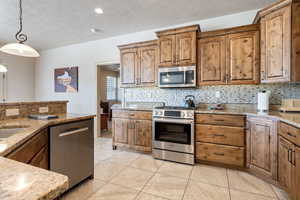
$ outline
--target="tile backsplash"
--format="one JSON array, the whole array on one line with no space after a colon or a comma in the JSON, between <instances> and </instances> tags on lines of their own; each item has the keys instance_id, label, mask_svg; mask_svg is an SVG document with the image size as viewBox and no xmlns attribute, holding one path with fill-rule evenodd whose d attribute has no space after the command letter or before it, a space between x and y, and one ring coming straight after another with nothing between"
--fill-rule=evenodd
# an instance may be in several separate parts
<instances>
[{"instance_id":1,"label":"tile backsplash","mask_svg":"<svg viewBox=\"0 0 300 200\"><path fill-rule=\"evenodd\" d=\"M300 98L300 83L279 83L277 84L271 84L249 85L242 85L208 86L202 86L198 88L192 89L171 89L149 88L128 88L124 90L125 100L127 102L145 102L143 101L152 102L164 102L168 105L183 105L183 100L186 95L194 95L196 99L196 103L205 103L209 104L213 103L242 104L257 104L257 93L264 90L271 91L270 104L277 105L281 104L281 100L284 98ZM216 94L219 90L220 94L220 98L216 98Z\"/></svg>"}]
</instances>

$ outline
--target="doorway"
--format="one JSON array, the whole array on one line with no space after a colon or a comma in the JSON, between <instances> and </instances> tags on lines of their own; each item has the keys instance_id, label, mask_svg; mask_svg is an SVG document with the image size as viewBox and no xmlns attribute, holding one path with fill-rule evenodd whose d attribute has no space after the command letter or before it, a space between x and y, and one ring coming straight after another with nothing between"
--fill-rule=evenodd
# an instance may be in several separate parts
<instances>
[{"instance_id":1,"label":"doorway","mask_svg":"<svg viewBox=\"0 0 300 200\"><path fill-rule=\"evenodd\" d=\"M122 92L120 86L120 63L113 63L111 64L103 64L97 65L97 137L110 138L112 137L112 116L111 107L115 104L120 104L122 97L121 98Z\"/></svg>"}]
</instances>

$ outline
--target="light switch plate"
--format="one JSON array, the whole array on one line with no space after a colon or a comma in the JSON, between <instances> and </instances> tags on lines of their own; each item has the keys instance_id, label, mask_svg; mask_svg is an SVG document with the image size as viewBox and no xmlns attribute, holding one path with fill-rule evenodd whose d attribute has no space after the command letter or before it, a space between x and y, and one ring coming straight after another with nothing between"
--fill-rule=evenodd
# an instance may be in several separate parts
<instances>
[{"instance_id":1,"label":"light switch plate","mask_svg":"<svg viewBox=\"0 0 300 200\"><path fill-rule=\"evenodd\" d=\"M20 114L19 109L6 109L6 116L9 116L7 117L12 116L18 116Z\"/></svg>"},{"instance_id":2,"label":"light switch plate","mask_svg":"<svg viewBox=\"0 0 300 200\"><path fill-rule=\"evenodd\" d=\"M39 113L48 113L49 111L49 110L48 106L44 106L46 107L39 107Z\"/></svg>"}]
</instances>

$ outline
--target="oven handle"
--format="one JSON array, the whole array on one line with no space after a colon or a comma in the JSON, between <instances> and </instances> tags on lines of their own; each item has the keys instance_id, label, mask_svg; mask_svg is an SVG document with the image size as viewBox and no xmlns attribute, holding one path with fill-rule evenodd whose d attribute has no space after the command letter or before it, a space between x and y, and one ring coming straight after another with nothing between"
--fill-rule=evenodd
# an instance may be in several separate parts
<instances>
[{"instance_id":1,"label":"oven handle","mask_svg":"<svg viewBox=\"0 0 300 200\"><path fill-rule=\"evenodd\" d=\"M187 124L194 124L194 120L190 120L178 119L153 119L153 122L168 122L172 123Z\"/></svg>"}]
</instances>

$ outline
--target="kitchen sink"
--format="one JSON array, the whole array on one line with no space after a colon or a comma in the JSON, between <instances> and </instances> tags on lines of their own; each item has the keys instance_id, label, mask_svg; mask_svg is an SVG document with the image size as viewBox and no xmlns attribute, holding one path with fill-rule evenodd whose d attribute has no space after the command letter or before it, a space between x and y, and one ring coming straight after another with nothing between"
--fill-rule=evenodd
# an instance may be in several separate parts
<instances>
[{"instance_id":1,"label":"kitchen sink","mask_svg":"<svg viewBox=\"0 0 300 200\"><path fill-rule=\"evenodd\" d=\"M0 140L6 138L8 138L14 135L21 133L24 129L24 128L28 128L30 126L24 126L26 125L19 126L19 125L17 126L6 126L0 127Z\"/></svg>"}]
</instances>

